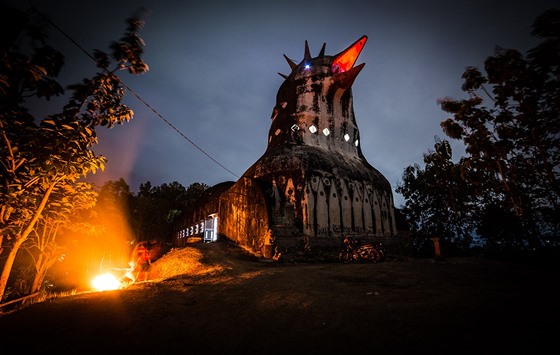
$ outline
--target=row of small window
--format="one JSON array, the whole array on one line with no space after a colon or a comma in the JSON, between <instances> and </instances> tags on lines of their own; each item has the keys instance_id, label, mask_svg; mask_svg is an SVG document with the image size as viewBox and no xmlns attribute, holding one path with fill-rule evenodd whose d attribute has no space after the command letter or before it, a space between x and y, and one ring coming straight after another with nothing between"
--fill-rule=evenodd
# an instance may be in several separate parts
<instances>
[{"instance_id":1,"label":"row of small window","mask_svg":"<svg viewBox=\"0 0 560 355\"><path fill-rule=\"evenodd\" d=\"M313 134L315 134L318 130L318 128L314 125L309 126L309 131ZM329 128L325 128L321 131L325 136L329 136L331 132L330 132ZM291 126L292 131L296 131L300 129L301 128L297 125L295 124ZM350 141L350 136L347 132L343 137L346 142ZM359 143L357 139L354 143L356 147ZM276 133L279 134L279 132Z\"/></svg>"},{"instance_id":2,"label":"row of small window","mask_svg":"<svg viewBox=\"0 0 560 355\"><path fill-rule=\"evenodd\" d=\"M200 222L200 223L189 227L185 229L178 232L177 233L177 238L179 239L195 235L202 234L204 231L204 222Z\"/></svg>"}]
</instances>

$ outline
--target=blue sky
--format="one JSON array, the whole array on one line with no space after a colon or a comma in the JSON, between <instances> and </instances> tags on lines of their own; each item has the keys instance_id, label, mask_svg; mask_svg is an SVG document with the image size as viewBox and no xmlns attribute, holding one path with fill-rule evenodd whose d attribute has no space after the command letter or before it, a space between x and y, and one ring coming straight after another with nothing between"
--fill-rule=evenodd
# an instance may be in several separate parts
<instances>
[{"instance_id":1,"label":"blue sky","mask_svg":"<svg viewBox=\"0 0 560 355\"><path fill-rule=\"evenodd\" d=\"M423 165L421 156L433 147L435 136L446 138L439 125L447 116L436 103L442 97L463 98L461 76L467 66L482 67L485 59L493 53L496 46L526 51L538 42L529 35L534 18L545 10L558 5L558 1L477 1L353 1L183 1L153 0L99 1L33 0L33 5L89 52L94 49L107 50L109 43L119 38L125 29L125 20L143 6L150 12L141 34L146 43L144 59L151 69L137 78L124 74L121 79L158 113L153 111L131 94L125 101L136 113L128 124L99 132L100 144L93 151L108 158L105 172L96 174L89 180L100 185L105 181L124 178L134 192L145 181L158 185L176 181L187 187L197 181L211 186L224 181L235 181L264 153L277 90L284 79L277 73L289 74L290 70L282 54L297 62L303 58L305 40L309 43L311 54L315 57L325 42L327 55L337 54L363 35L368 35L368 41L356 64L366 63L353 85L354 109L366 160L384 174L395 190L406 167L413 164ZM54 28L49 31L54 47L65 53L67 62L59 79L64 86L78 82L96 72L95 64L78 48ZM60 112L64 101L56 100L35 108L43 114ZM3 1L26 10L29 1ZM455 158L463 154L461 143L453 142ZM401 196L394 193L396 208L404 203Z\"/></svg>"}]
</instances>

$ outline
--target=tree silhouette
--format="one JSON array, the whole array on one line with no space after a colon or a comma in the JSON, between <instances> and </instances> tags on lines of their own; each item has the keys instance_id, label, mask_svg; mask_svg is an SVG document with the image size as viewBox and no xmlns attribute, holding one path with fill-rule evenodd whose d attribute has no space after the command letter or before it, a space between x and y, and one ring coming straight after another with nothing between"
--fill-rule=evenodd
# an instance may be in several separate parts
<instances>
[{"instance_id":1,"label":"tree silhouette","mask_svg":"<svg viewBox=\"0 0 560 355\"><path fill-rule=\"evenodd\" d=\"M62 208L61 200L67 198L65 191L74 187L80 178L104 168L105 157L96 155L91 149L97 142L96 129L100 126L111 127L128 121L134 113L121 102L126 91L117 74L123 69L133 74L143 73L149 68L141 59L143 42L138 33L144 22L138 18L128 18L126 32L120 40L111 44L112 57L101 51L96 51L93 56L100 72L79 84L69 87L72 93L68 103L60 113L41 118L32 116L26 106L26 98L48 99L64 92L56 78L64 64L64 56L46 44L46 33L36 25L44 16L32 10L27 15L12 9L1 14L18 13L27 25L22 32L8 37L14 40L9 43L3 43L0 53L0 251L7 253L0 276L0 298L3 297L15 258L20 248L36 230L38 225L46 225L45 212ZM112 63L115 69L108 70Z\"/></svg>"},{"instance_id":2,"label":"tree silhouette","mask_svg":"<svg viewBox=\"0 0 560 355\"><path fill-rule=\"evenodd\" d=\"M455 184L462 187L446 202L454 205L454 210L463 211L472 217L471 222L477 233L491 245L504 244L504 238L510 238L509 244L524 249L531 250L558 243L560 228L560 191L559 187L560 165L560 33L560 10L550 9L535 19L533 26L532 35L540 39L540 43L524 56L517 50L497 47L494 54L485 60L484 67L485 75L476 67L468 67L463 76L464 82L461 89L469 96L465 99L444 98L439 101L443 110L452 115L440 124L444 132L450 138L464 142L466 155L456 165L457 174L449 174L449 161L426 162L426 170L410 167L405 170L404 182L400 190L405 193L407 216L415 221L417 230L428 234L440 232L432 230L433 226L414 213L430 207L426 202L441 199L441 188L429 190L428 186L438 187L424 176L429 172L441 177L440 184L446 179L445 185ZM516 225L520 227L512 234L511 225ZM447 235L453 236L452 231L444 230ZM440 201L442 208L448 207Z\"/></svg>"}]
</instances>

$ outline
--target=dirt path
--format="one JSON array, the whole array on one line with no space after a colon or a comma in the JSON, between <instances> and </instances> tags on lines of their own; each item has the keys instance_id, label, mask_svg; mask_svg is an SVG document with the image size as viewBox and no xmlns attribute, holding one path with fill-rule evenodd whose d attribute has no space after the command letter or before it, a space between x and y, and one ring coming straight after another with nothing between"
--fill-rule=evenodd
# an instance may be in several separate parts
<instances>
[{"instance_id":1,"label":"dirt path","mask_svg":"<svg viewBox=\"0 0 560 355\"><path fill-rule=\"evenodd\" d=\"M201 354L311 354L362 351L372 354L407 354L411 351L434 354L511 353L542 353L558 334L559 294L553 287L558 282L558 273L531 267L470 259L428 260L390 260L377 264L346 265L337 263L281 265L257 260L226 243L192 245L204 256L198 261L211 271L179 275L169 279L135 284L123 290L81 294L35 305L0 318L1 353L6 354L4 345L8 340L19 352L51 350L61 354L77 353L164 354L178 353Z\"/></svg>"}]
</instances>

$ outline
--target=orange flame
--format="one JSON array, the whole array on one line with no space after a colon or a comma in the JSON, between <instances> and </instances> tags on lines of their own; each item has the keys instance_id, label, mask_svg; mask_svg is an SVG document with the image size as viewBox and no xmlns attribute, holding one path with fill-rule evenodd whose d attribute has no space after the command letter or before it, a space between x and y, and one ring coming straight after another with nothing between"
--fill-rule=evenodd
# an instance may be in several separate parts
<instances>
[{"instance_id":1,"label":"orange flame","mask_svg":"<svg viewBox=\"0 0 560 355\"><path fill-rule=\"evenodd\" d=\"M112 273L106 273L101 275L96 276L92 281L92 285L96 290L100 291L115 290L120 288L122 284Z\"/></svg>"}]
</instances>

